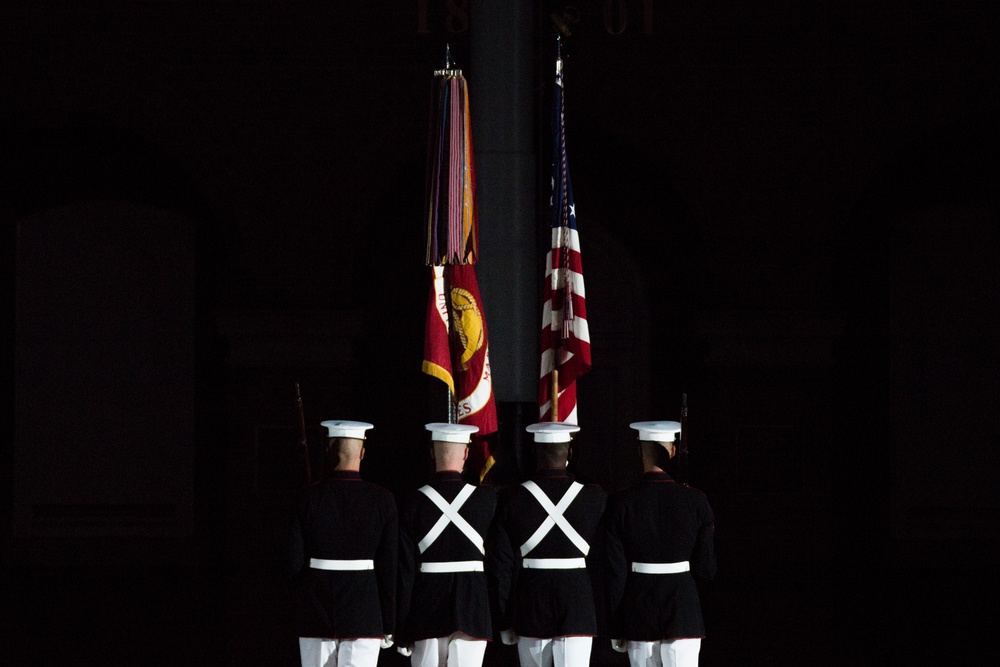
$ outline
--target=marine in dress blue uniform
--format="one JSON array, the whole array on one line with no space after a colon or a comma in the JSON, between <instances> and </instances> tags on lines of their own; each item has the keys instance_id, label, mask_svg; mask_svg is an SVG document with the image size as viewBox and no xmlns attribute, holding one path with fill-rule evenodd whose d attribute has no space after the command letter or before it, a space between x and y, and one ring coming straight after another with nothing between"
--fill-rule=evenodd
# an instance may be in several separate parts
<instances>
[{"instance_id":1,"label":"marine in dress blue uniform","mask_svg":"<svg viewBox=\"0 0 1000 667\"><path fill-rule=\"evenodd\" d=\"M400 554L398 599L399 621L396 637L399 653L410 656L412 667L478 667L482 664L487 642L493 638L487 583L484 569L485 539L496 508L496 492L492 487L469 485L462 480L461 473L468 455L468 443L478 427L461 424L431 423L425 426L431 433L435 471L429 483L408 495L403 505L400 518Z\"/></svg>"},{"instance_id":2,"label":"marine in dress blue uniform","mask_svg":"<svg viewBox=\"0 0 1000 667\"><path fill-rule=\"evenodd\" d=\"M535 439L538 469L533 479L502 491L494 524L487 547L488 572L499 618L494 619L504 643L517 645L521 667L558 667L587 665L589 661L593 637L598 633L592 582L587 559L606 504L607 495L599 486L579 484L566 470L572 434L580 430L575 424L544 422L526 427Z\"/></svg>"},{"instance_id":3,"label":"marine in dress blue uniform","mask_svg":"<svg viewBox=\"0 0 1000 667\"><path fill-rule=\"evenodd\" d=\"M604 540L606 554L607 592L613 649L628 653L632 667L696 667L705 630L695 578L711 579L717 573L714 546L714 515L704 494L672 479L664 470L675 451L674 440L680 429L679 422L637 422L630 425L638 431L644 471L643 478L636 486L613 495L609 502Z\"/></svg>"},{"instance_id":4,"label":"marine in dress blue uniform","mask_svg":"<svg viewBox=\"0 0 1000 667\"><path fill-rule=\"evenodd\" d=\"M324 421L329 437L327 451L334 469L329 478L306 487L300 495L291 523L287 567L289 575L295 579L300 597L297 619L302 667L376 667L380 648L391 647L395 616L395 598L397 567L398 521L394 498L389 491L361 479L359 470L366 430L373 427L368 422Z\"/></svg>"}]
</instances>

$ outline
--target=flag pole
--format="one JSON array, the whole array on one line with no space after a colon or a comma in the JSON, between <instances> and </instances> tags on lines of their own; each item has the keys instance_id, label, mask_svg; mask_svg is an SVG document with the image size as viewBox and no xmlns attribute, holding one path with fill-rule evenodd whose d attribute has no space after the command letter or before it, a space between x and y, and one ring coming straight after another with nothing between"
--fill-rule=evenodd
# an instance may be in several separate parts
<instances>
[{"instance_id":1,"label":"flag pole","mask_svg":"<svg viewBox=\"0 0 1000 667\"><path fill-rule=\"evenodd\" d=\"M445 308L447 312L447 334L449 341L449 351L455 331L454 315L451 298L451 287L448 274L442 267L442 274L445 299ZM452 424L457 422L457 414L455 394L449 385L446 390L448 404L447 407L447 423ZM447 48L446 64L446 68L450 71L452 67L449 44Z\"/></svg>"},{"instance_id":2,"label":"flag pole","mask_svg":"<svg viewBox=\"0 0 1000 667\"><path fill-rule=\"evenodd\" d=\"M560 422L558 408L559 392L558 370L555 365L555 361L557 349L553 353L553 369L551 375L551 386L550 390L551 402L551 421L556 422ZM561 35L556 35L557 55L557 76L559 71L561 59Z\"/></svg>"},{"instance_id":3,"label":"flag pole","mask_svg":"<svg viewBox=\"0 0 1000 667\"><path fill-rule=\"evenodd\" d=\"M553 368L551 375L551 387L550 391L551 395L551 421L556 422L560 421L559 416L558 408L559 392L558 369Z\"/></svg>"},{"instance_id":4,"label":"flag pole","mask_svg":"<svg viewBox=\"0 0 1000 667\"><path fill-rule=\"evenodd\" d=\"M450 43L446 43L446 48L444 68L433 73L437 76L445 77L452 76L461 75L461 71L456 69L453 64L450 48ZM457 423L457 413L456 402L454 393L450 387L446 388L447 404L447 423ZM448 337L451 338L454 332L454 328L453 324L454 314L449 305L445 305L448 310ZM450 294L450 288L446 280L445 289L445 295ZM449 258L445 262L450 261L450 252L446 256Z\"/></svg>"}]
</instances>

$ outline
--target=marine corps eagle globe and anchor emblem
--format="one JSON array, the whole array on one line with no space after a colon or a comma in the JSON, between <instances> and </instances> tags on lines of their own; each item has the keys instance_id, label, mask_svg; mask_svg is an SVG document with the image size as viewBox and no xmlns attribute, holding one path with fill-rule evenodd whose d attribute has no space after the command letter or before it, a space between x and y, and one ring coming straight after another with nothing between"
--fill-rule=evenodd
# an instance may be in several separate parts
<instances>
[{"instance_id":1,"label":"marine corps eagle globe and anchor emblem","mask_svg":"<svg viewBox=\"0 0 1000 667\"><path fill-rule=\"evenodd\" d=\"M475 298L468 290L453 286L450 291L451 296L452 318L454 329L462 346L462 353L460 359L462 371L468 370L467 362L482 348L485 336L482 316Z\"/></svg>"}]
</instances>

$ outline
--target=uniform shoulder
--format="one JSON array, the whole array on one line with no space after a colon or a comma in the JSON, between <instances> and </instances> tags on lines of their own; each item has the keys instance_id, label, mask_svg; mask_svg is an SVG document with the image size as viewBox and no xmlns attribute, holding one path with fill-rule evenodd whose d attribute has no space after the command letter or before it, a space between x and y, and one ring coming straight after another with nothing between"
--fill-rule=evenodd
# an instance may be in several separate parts
<instances>
[{"instance_id":1,"label":"uniform shoulder","mask_svg":"<svg viewBox=\"0 0 1000 667\"><path fill-rule=\"evenodd\" d=\"M497 497L498 503L503 504L524 496L529 495L528 489L524 487L522 482L499 487L493 487Z\"/></svg>"},{"instance_id":2,"label":"uniform shoulder","mask_svg":"<svg viewBox=\"0 0 1000 667\"><path fill-rule=\"evenodd\" d=\"M305 485L304 485L297 490L297 494L300 496L307 496L315 493L319 491L323 486L323 481L314 481Z\"/></svg>"},{"instance_id":3,"label":"uniform shoulder","mask_svg":"<svg viewBox=\"0 0 1000 667\"><path fill-rule=\"evenodd\" d=\"M706 496L706 494L701 490L686 483L682 483L682 487L697 494L701 496Z\"/></svg>"},{"instance_id":4,"label":"uniform shoulder","mask_svg":"<svg viewBox=\"0 0 1000 667\"><path fill-rule=\"evenodd\" d=\"M498 494L497 489L491 485L480 485L476 487L476 493L487 497L496 498Z\"/></svg>"},{"instance_id":5,"label":"uniform shoulder","mask_svg":"<svg viewBox=\"0 0 1000 667\"><path fill-rule=\"evenodd\" d=\"M503 498L515 494L527 492L522 483L515 483L502 486L496 486L492 487L499 497Z\"/></svg>"},{"instance_id":6,"label":"uniform shoulder","mask_svg":"<svg viewBox=\"0 0 1000 667\"><path fill-rule=\"evenodd\" d=\"M308 500L324 494L331 488L331 484L329 480L325 479L321 479L304 485L298 489L297 496L300 501Z\"/></svg>"},{"instance_id":7,"label":"uniform shoulder","mask_svg":"<svg viewBox=\"0 0 1000 667\"><path fill-rule=\"evenodd\" d=\"M627 487L615 490L609 493L609 502L619 502L623 501L631 496L635 494L635 487Z\"/></svg>"},{"instance_id":8,"label":"uniform shoulder","mask_svg":"<svg viewBox=\"0 0 1000 667\"><path fill-rule=\"evenodd\" d=\"M608 508L612 510L618 509L623 510L628 506L635 503L638 495L638 486L628 486L608 493Z\"/></svg>"},{"instance_id":9,"label":"uniform shoulder","mask_svg":"<svg viewBox=\"0 0 1000 667\"><path fill-rule=\"evenodd\" d=\"M364 484L375 492L381 494L391 494L391 492L385 487L377 483L370 481L366 480L362 480Z\"/></svg>"},{"instance_id":10,"label":"uniform shoulder","mask_svg":"<svg viewBox=\"0 0 1000 667\"><path fill-rule=\"evenodd\" d=\"M426 500L426 496L419 490L423 486L415 488L409 488L402 492L401 496L401 501L405 504L410 505L423 499Z\"/></svg>"},{"instance_id":11,"label":"uniform shoulder","mask_svg":"<svg viewBox=\"0 0 1000 667\"><path fill-rule=\"evenodd\" d=\"M395 497L390 490L378 484L364 480L365 487L368 491L371 494L381 502L392 502L395 506Z\"/></svg>"}]
</instances>

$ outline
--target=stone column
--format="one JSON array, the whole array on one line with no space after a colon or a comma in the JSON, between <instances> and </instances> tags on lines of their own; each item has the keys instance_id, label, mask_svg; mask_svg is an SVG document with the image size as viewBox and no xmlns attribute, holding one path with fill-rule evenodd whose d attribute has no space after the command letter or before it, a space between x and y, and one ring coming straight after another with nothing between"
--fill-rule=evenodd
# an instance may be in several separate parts
<instances>
[{"instance_id":1,"label":"stone column","mask_svg":"<svg viewBox=\"0 0 1000 667\"><path fill-rule=\"evenodd\" d=\"M537 201L536 182L534 69L535 28L534 3L524 0L501 2L474 0L471 5L471 61L466 73L469 79L480 228L481 257L476 268L487 316L491 360L503 445L513 444L511 451L518 452L524 423L534 422L538 414L534 407L537 393L539 320L536 219Z\"/></svg>"}]
</instances>

